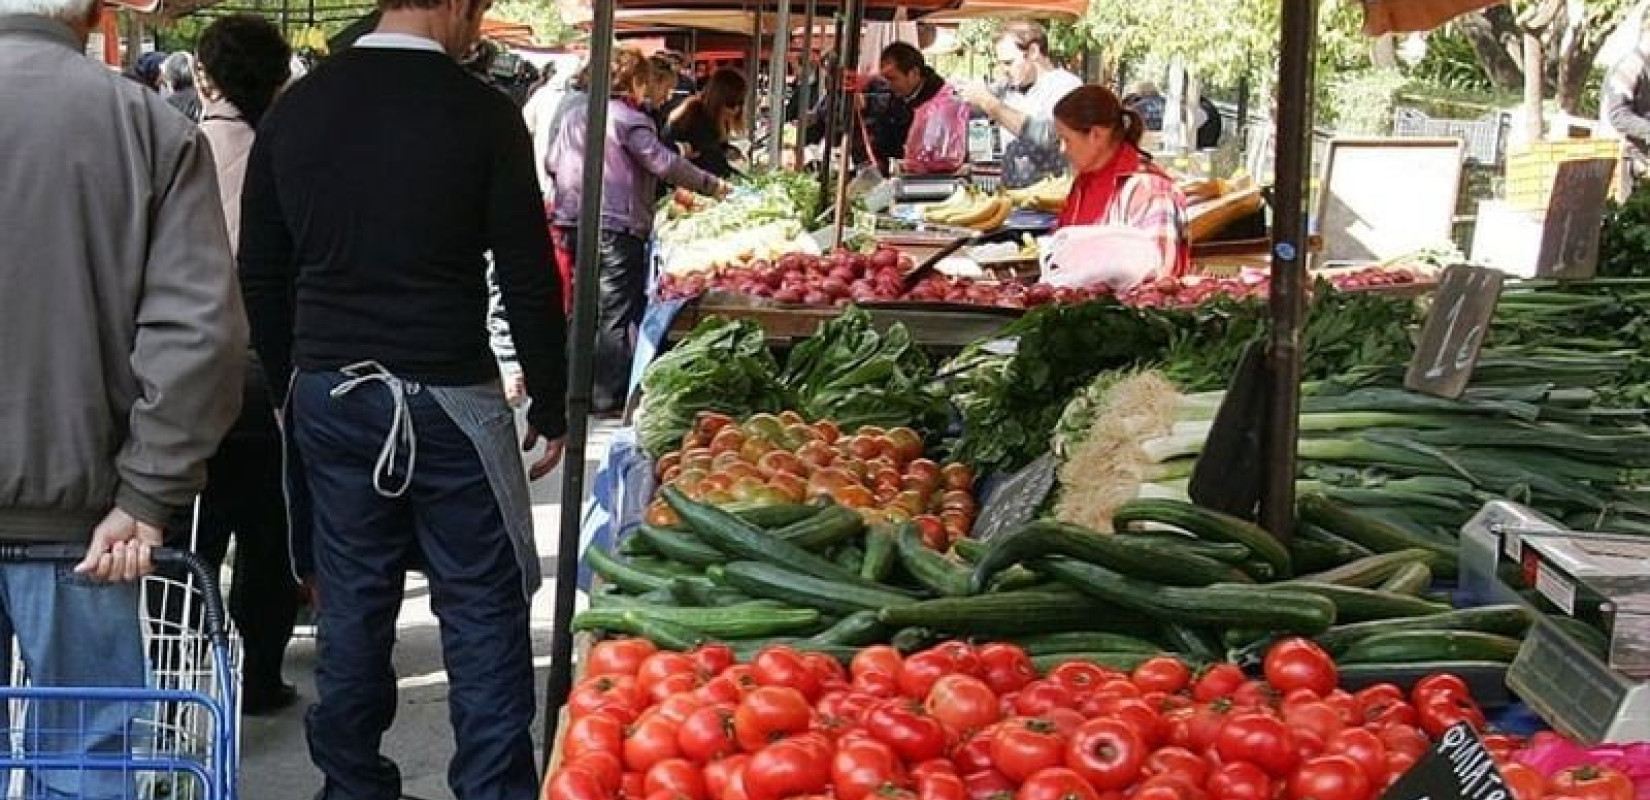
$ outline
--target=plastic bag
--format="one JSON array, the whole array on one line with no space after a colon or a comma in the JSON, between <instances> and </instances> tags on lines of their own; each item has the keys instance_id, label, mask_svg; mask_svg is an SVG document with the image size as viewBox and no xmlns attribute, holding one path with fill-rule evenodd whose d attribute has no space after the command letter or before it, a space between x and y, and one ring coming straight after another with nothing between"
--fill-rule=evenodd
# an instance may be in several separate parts
<instances>
[{"instance_id":1,"label":"plastic bag","mask_svg":"<svg viewBox=\"0 0 1650 800\"><path fill-rule=\"evenodd\" d=\"M1516 760L1535 769L1545 777L1572 766L1593 765L1613 768L1627 775L1633 782L1638 800L1650 800L1650 744L1640 743L1617 745L1601 745L1585 749L1560 737L1539 734L1531 740L1529 748L1516 756Z\"/></svg>"},{"instance_id":2,"label":"plastic bag","mask_svg":"<svg viewBox=\"0 0 1650 800\"><path fill-rule=\"evenodd\" d=\"M1058 287L1087 288L1106 283L1116 293L1122 293L1144 281L1168 273L1170 265L1163 264L1163 254L1156 239L1151 233L1127 226L1094 225L1066 227L1056 231L1042 250L1042 282Z\"/></svg>"},{"instance_id":3,"label":"plastic bag","mask_svg":"<svg viewBox=\"0 0 1650 800\"><path fill-rule=\"evenodd\" d=\"M948 174L957 172L968 160L968 127L970 108L950 87L946 87L930 100L916 109L905 147L904 170L910 174Z\"/></svg>"}]
</instances>

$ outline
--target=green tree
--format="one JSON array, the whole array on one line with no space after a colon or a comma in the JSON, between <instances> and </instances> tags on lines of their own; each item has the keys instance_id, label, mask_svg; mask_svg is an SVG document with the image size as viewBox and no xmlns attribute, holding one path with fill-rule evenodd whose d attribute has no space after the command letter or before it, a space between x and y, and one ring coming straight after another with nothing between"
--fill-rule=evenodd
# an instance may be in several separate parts
<instances>
[{"instance_id":1,"label":"green tree","mask_svg":"<svg viewBox=\"0 0 1650 800\"><path fill-rule=\"evenodd\" d=\"M561 16L554 0L496 0L489 15L505 21L532 26L535 43L541 46L550 47L564 45L584 37L584 32L567 23Z\"/></svg>"}]
</instances>

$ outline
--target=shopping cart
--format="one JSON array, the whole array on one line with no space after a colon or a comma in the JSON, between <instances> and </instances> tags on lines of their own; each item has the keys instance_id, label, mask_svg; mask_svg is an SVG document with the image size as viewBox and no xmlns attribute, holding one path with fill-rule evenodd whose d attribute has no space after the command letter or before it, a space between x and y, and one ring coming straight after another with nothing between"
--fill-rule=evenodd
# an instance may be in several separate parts
<instances>
[{"instance_id":1,"label":"shopping cart","mask_svg":"<svg viewBox=\"0 0 1650 800\"><path fill-rule=\"evenodd\" d=\"M211 565L192 552L158 547L152 554L158 573L144 578L139 609L150 666L146 687L33 687L14 645L10 686L0 688L0 789L5 800L105 796L143 800L234 800L237 796L239 651ZM84 558L85 546L0 544L0 563L42 562L73 563ZM91 754L82 753L84 739L95 737L98 743Z\"/></svg>"}]
</instances>

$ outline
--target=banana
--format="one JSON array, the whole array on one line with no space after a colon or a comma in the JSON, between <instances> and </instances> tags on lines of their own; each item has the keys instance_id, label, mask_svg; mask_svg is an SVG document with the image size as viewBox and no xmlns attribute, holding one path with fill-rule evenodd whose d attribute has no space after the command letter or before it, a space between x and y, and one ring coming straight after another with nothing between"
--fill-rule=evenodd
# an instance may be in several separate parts
<instances>
[{"instance_id":1,"label":"banana","mask_svg":"<svg viewBox=\"0 0 1650 800\"><path fill-rule=\"evenodd\" d=\"M1014 205L1003 198L995 198L996 209L992 215L983 222L977 225L976 229L987 232L997 230L1005 223L1014 210Z\"/></svg>"},{"instance_id":2,"label":"banana","mask_svg":"<svg viewBox=\"0 0 1650 800\"><path fill-rule=\"evenodd\" d=\"M953 224L965 227L976 227L996 214L1000 205L1007 202L996 196L989 196L982 199L965 213L953 216L949 221Z\"/></svg>"}]
</instances>

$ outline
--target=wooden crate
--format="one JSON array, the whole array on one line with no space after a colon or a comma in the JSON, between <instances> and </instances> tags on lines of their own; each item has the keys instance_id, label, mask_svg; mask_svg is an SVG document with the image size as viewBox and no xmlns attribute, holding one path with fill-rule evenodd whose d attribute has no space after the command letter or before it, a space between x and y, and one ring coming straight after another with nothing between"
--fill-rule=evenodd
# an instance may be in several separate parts
<instances>
[{"instance_id":1,"label":"wooden crate","mask_svg":"<svg viewBox=\"0 0 1650 800\"><path fill-rule=\"evenodd\" d=\"M1621 141L1613 139L1568 139L1564 140L1537 142L1521 152L1508 154L1505 173L1506 199L1509 205L1518 210L1546 212L1559 164L1573 160L1621 157ZM1616 188L1613 180L1610 191L1613 195Z\"/></svg>"}]
</instances>

